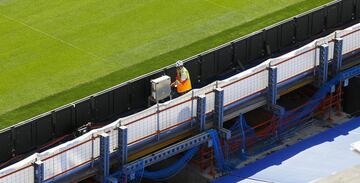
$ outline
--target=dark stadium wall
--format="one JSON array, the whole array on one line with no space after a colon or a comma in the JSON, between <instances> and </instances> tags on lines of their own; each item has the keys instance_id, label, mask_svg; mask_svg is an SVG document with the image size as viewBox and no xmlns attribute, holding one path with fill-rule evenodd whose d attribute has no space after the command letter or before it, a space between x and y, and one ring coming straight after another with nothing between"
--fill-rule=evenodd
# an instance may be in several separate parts
<instances>
[{"instance_id":1,"label":"dark stadium wall","mask_svg":"<svg viewBox=\"0 0 360 183\"><path fill-rule=\"evenodd\" d=\"M349 84L348 86L344 88L343 101L343 109L346 113L354 115L360 115L360 77L356 77L349 80Z\"/></svg>"}]
</instances>

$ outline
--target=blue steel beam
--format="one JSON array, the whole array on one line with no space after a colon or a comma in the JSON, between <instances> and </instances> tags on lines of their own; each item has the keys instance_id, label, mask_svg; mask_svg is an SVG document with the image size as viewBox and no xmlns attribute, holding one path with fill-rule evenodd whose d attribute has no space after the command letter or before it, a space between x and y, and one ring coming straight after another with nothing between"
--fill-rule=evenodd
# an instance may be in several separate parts
<instances>
[{"instance_id":1,"label":"blue steel beam","mask_svg":"<svg viewBox=\"0 0 360 183\"><path fill-rule=\"evenodd\" d=\"M277 84L277 67L273 66L272 66L268 68L269 73L268 76L268 80L267 99L267 109L273 111L274 114L278 116L282 116L284 114L285 110L284 108L278 105L277 104L278 87Z\"/></svg>"},{"instance_id":2,"label":"blue steel beam","mask_svg":"<svg viewBox=\"0 0 360 183\"><path fill-rule=\"evenodd\" d=\"M241 113L240 113L239 117L238 121L239 120L241 132L242 143L241 144L241 152L244 157L246 153L246 135L244 127L245 125L245 119L243 114Z\"/></svg>"},{"instance_id":3,"label":"blue steel beam","mask_svg":"<svg viewBox=\"0 0 360 183\"><path fill-rule=\"evenodd\" d=\"M156 122L157 126L157 133L156 138L158 142L160 139L160 111L159 113L160 110L159 103L157 103L157 113L156 111L157 118L156 116L157 124Z\"/></svg>"},{"instance_id":4,"label":"blue steel beam","mask_svg":"<svg viewBox=\"0 0 360 183\"><path fill-rule=\"evenodd\" d=\"M215 120L213 121L215 122L214 126L218 129L219 129L223 128L224 110L224 90L220 88L216 88L215 91L215 99L214 112L215 110L214 116Z\"/></svg>"},{"instance_id":5,"label":"blue steel beam","mask_svg":"<svg viewBox=\"0 0 360 183\"><path fill-rule=\"evenodd\" d=\"M200 95L199 97L198 95L197 102L197 123L199 124L199 128L201 132L205 130L206 113L205 108L206 110L206 96L204 95Z\"/></svg>"},{"instance_id":6,"label":"blue steel beam","mask_svg":"<svg viewBox=\"0 0 360 183\"><path fill-rule=\"evenodd\" d=\"M320 87L325 83L326 83L328 76L328 45L326 44L324 44L320 46L320 53L319 57L320 60L318 70L318 80L317 84L319 88Z\"/></svg>"},{"instance_id":7,"label":"blue steel beam","mask_svg":"<svg viewBox=\"0 0 360 183\"><path fill-rule=\"evenodd\" d=\"M150 155L144 157L125 165L124 168L124 173L126 174L130 174L137 171L142 169L143 168L169 158L177 154L185 151L201 144L205 143L210 139L210 135L206 132L204 132L198 135L197 135L178 143L161 150Z\"/></svg>"},{"instance_id":8,"label":"blue steel beam","mask_svg":"<svg viewBox=\"0 0 360 183\"><path fill-rule=\"evenodd\" d=\"M217 128L220 133L220 136L225 139L230 139L231 137L231 131L227 130L228 129L223 128L224 118L224 90L221 88L216 88L214 91L215 95L214 114L214 127Z\"/></svg>"},{"instance_id":9,"label":"blue steel beam","mask_svg":"<svg viewBox=\"0 0 360 183\"><path fill-rule=\"evenodd\" d=\"M342 64L342 59L343 59L342 55L343 39L341 38L336 38L334 42L334 56L332 66L332 74L334 75L338 74L341 70Z\"/></svg>"},{"instance_id":10,"label":"blue steel beam","mask_svg":"<svg viewBox=\"0 0 360 183\"><path fill-rule=\"evenodd\" d=\"M100 180L101 182L106 183L109 175L110 162L110 158L109 139L109 135L106 133L100 135L100 175L99 173Z\"/></svg>"},{"instance_id":11,"label":"blue steel beam","mask_svg":"<svg viewBox=\"0 0 360 183\"><path fill-rule=\"evenodd\" d=\"M122 166L127 163L128 155L128 149L127 140L128 136L127 134L128 130L126 126L122 126L118 128L118 149L117 153L120 166Z\"/></svg>"},{"instance_id":12,"label":"blue steel beam","mask_svg":"<svg viewBox=\"0 0 360 183\"><path fill-rule=\"evenodd\" d=\"M358 75L360 75L360 65L358 65L353 67L349 69L348 69L344 72L342 72L340 76L340 80L344 80L354 77Z\"/></svg>"},{"instance_id":13,"label":"blue steel beam","mask_svg":"<svg viewBox=\"0 0 360 183\"><path fill-rule=\"evenodd\" d=\"M44 165L42 161L38 160L34 163L34 175L35 181L33 182L37 183L41 183L44 182Z\"/></svg>"},{"instance_id":14,"label":"blue steel beam","mask_svg":"<svg viewBox=\"0 0 360 183\"><path fill-rule=\"evenodd\" d=\"M273 105L276 105L277 95L277 68L275 67L269 67L268 70L269 74L268 75L268 83L267 100L267 105L268 109L271 109Z\"/></svg>"}]
</instances>

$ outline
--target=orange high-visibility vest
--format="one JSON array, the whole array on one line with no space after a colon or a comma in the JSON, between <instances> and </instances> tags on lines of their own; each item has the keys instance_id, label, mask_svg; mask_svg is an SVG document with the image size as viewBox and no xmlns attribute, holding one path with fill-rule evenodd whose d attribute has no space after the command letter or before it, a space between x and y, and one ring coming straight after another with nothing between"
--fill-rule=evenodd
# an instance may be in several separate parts
<instances>
[{"instance_id":1,"label":"orange high-visibility vest","mask_svg":"<svg viewBox=\"0 0 360 183\"><path fill-rule=\"evenodd\" d=\"M190 78L188 70L184 67L183 67L179 70L181 71L177 70L176 81L177 79L177 92L179 93L183 93L188 91L192 89ZM181 79L182 77L180 76L186 76L186 79L182 81Z\"/></svg>"}]
</instances>

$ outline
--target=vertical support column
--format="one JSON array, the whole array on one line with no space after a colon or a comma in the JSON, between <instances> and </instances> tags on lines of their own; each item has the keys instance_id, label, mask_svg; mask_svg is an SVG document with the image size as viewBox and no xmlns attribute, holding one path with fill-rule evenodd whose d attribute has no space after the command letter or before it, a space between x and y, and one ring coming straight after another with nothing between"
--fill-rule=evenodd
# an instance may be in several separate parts
<instances>
[{"instance_id":1,"label":"vertical support column","mask_svg":"<svg viewBox=\"0 0 360 183\"><path fill-rule=\"evenodd\" d=\"M343 84L341 81L338 85L338 87L336 91L336 114L337 116L341 116L342 106L341 108L342 104L342 88Z\"/></svg>"},{"instance_id":2,"label":"vertical support column","mask_svg":"<svg viewBox=\"0 0 360 183\"><path fill-rule=\"evenodd\" d=\"M157 122L157 131L156 129L157 136L156 137L159 142L160 138L160 107L158 102L157 104L157 113L156 111L157 118L156 116Z\"/></svg>"},{"instance_id":3,"label":"vertical support column","mask_svg":"<svg viewBox=\"0 0 360 183\"><path fill-rule=\"evenodd\" d=\"M244 158L245 157L246 149L246 140L245 125L245 119L243 114L241 113L240 113L239 117L238 121L239 119L241 134L242 141L241 146L241 154Z\"/></svg>"},{"instance_id":4,"label":"vertical support column","mask_svg":"<svg viewBox=\"0 0 360 183\"><path fill-rule=\"evenodd\" d=\"M339 74L341 70L343 57L342 57L343 39L341 38L336 38L334 41L334 54L332 66L332 74L334 77L338 74ZM339 117L341 114L341 98L342 86L342 82L340 82L336 91L336 109L337 113L336 113Z\"/></svg>"},{"instance_id":5,"label":"vertical support column","mask_svg":"<svg viewBox=\"0 0 360 183\"><path fill-rule=\"evenodd\" d=\"M319 61L318 75L317 86L320 87L326 83L328 75L328 45L325 43L318 48L320 48ZM329 116L330 114L330 109L328 112ZM330 121L330 116L329 119Z\"/></svg>"},{"instance_id":6,"label":"vertical support column","mask_svg":"<svg viewBox=\"0 0 360 183\"><path fill-rule=\"evenodd\" d=\"M219 129L223 128L223 124L224 108L224 90L220 88L216 88L215 91L215 104L214 109L215 107L215 112L214 116L215 118L215 122L214 126L218 129Z\"/></svg>"},{"instance_id":7,"label":"vertical support column","mask_svg":"<svg viewBox=\"0 0 360 183\"><path fill-rule=\"evenodd\" d=\"M324 44L320 46L320 60L318 72L318 86L322 86L327 80L328 72L328 45L326 44Z\"/></svg>"},{"instance_id":8,"label":"vertical support column","mask_svg":"<svg viewBox=\"0 0 360 183\"><path fill-rule=\"evenodd\" d=\"M35 181L33 182L37 183L41 183L44 182L44 165L42 161L38 160L34 163L34 175Z\"/></svg>"},{"instance_id":9,"label":"vertical support column","mask_svg":"<svg viewBox=\"0 0 360 183\"><path fill-rule=\"evenodd\" d=\"M192 92L191 99L191 116L192 118L195 114L194 113L194 103L195 97L194 96L194 92L192 89L191 94ZM191 120L190 125L191 129L194 125L194 124L196 121L194 123L194 120Z\"/></svg>"},{"instance_id":10,"label":"vertical support column","mask_svg":"<svg viewBox=\"0 0 360 183\"><path fill-rule=\"evenodd\" d=\"M342 55L343 39L341 38L336 38L334 42L334 54L332 66L332 74L334 75L338 74L341 70L342 62Z\"/></svg>"},{"instance_id":11,"label":"vertical support column","mask_svg":"<svg viewBox=\"0 0 360 183\"><path fill-rule=\"evenodd\" d=\"M206 113L206 99L205 95L200 95L199 97L198 95L197 102L197 123L199 124L199 128L201 132L205 130Z\"/></svg>"},{"instance_id":12,"label":"vertical support column","mask_svg":"<svg viewBox=\"0 0 360 183\"><path fill-rule=\"evenodd\" d=\"M128 154L127 141L127 134L128 130L126 126L120 126L118 129L118 152L117 152L120 165L121 165L121 167L127 163Z\"/></svg>"},{"instance_id":13,"label":"vertical support column","mask_svg":"<svg viewBox=\"0 0 360 183\"><path fill-rule=\"evenodd\" d=\"M109 166L110 158L109 139L109 135L105 133L100 135L100 181L104 183L106 183L109 175Z\"/></svg>"},{"instance_id":14,"label":"vertical support column","mask_svg":"<svg viewBox=\"0 0 360 183\"><path fill-rule=\"evenodd\" d=\"M275 104L276 106L277 94L277 68L273 66L268 68L269 73L268 76L268 84L267 101L267 106L270 111Z\"/></svg>"},{"instance_id":15,"label":"vertical support column","mask_svg":"<svg viewBox=\"0 0 360 183\"><path fill-rule=\"evenodd\" d=\"M268 69L268 82L267 101L267 109L270 110L276 115L281 118L284 114L285 113L285 109L281 106L277 105L277 93L278 95L277 86L277 67L273 66L270 66ZM280 128L277 120L277 123L273 124L275 125L275 135L277 138L278 134L278 128Z\"/></svg>"},{"instance_id":16,"label":"vertical support column","mask_svg":"<svg viewBox=\"0 0 360 183\"><path fill-rule=\"evenodd\" d=\"M128 145L127 147L128 141L128 133L127 135L128 130L126 126L120 126L118 129L118 149L117 154L120 167L119 168L121 172L121 176L120 177L126 176L124 172L124 165L127 163L128 159Z\"/></svg>"}]
</instances>

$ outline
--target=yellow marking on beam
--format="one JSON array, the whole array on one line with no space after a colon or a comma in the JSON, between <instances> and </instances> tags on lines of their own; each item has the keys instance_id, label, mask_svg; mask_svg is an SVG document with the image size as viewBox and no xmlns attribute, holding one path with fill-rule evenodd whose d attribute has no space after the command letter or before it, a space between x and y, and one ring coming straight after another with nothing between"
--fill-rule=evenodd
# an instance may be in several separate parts
<instances>
[{"instance_id":1,"label":"yellow marking on beam","mask_svg":"<svg viewBox=\"0 0 360 183\"><path fill-rule=\"evenodd\" d=\"M130 162L139 158L145 156L163 148L172 144L179 141L192 136L194 133L194 131L188 131L173 138L164 142L156 144L150 147L130 155L129 154L128 161L129 162Z\"/></svg>"},{"instance_id":2,"label":"yellow marking on beam","mask_svg":"<svg viewBox=\"0 0 360 183\"><path fill-rule=\"evenodd\" d=\"M290 87L291 88L287 88L287 89L280 92L279 91L280 96L284 95L300 88L313 82L314 80L313 78L309 78L300 83Z\"/></svg>"}]
</instances>

